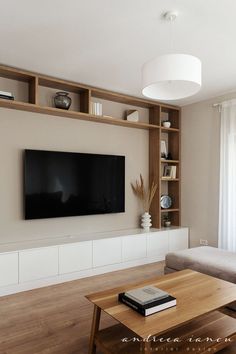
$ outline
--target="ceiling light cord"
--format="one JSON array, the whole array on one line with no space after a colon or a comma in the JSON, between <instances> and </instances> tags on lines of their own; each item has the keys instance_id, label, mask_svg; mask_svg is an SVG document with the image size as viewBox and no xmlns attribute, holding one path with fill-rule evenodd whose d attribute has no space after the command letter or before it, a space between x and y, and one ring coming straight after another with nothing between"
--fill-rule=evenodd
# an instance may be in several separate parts
<instances>
[{"instance_id":1,"label":"ceiling light cord","mask_svg":"<svg viewBox=\"0 0 236 354\"><path fill-rule=\"evenodd\" d=\"M169 22L169 27L170 45L170 54L174 52L174 22L177 18L178 17L178 13L174 11L169 11L164 13L163 18L164 20Z\"/></svg>"}]
</instances>

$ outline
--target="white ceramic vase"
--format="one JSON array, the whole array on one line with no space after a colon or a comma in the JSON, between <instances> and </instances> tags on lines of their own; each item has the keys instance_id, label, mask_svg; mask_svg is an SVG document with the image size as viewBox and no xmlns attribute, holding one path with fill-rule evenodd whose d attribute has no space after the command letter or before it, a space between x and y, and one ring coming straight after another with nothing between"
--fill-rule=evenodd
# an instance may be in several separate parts
<instances>
[{"instance_id":1,"label":"white ceramic vase","mask_svg":"<svg viewBox=\"0 0 236 354\"><path fill-rule=\"evenodd\" d=\"M141 219L141 224L142 228L146 231L149 231L151 226L152 226L151 220L151 216L148 212L144 212L146 213L142 214Z\"/></svg>"}]
</instances>

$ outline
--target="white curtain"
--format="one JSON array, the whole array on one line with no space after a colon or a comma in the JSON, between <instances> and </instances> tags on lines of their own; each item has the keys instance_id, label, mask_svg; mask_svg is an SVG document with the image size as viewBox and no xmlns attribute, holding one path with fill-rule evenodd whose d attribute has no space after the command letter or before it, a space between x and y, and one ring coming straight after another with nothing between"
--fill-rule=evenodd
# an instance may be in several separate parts
<instances>
[{"instance_id":1,"label":"white curtain","mask_svg":"<svg viewBox=\"0 0 236 354\"><path fill-rule=\"evenodd\" d=\"M221 130L220 153L220 186L219 209L219 221L218 246L229 251L236 252L236 99L228 101L221 103Z\"/></svg>"}]
</instances>

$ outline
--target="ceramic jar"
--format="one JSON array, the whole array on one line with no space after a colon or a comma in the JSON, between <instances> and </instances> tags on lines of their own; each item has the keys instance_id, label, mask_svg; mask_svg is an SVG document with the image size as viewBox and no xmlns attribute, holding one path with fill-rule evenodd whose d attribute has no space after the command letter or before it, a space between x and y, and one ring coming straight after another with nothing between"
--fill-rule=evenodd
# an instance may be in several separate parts
<instances>
[{"instance_id":1,"label":"ceramic jar","mask_svg":"<svg viewBox=\"0 0 236 354\"><path fill-rule=\"evenodd\" d=\"M57 92L55 97L54 98L55 107L61 109L63 109L68 110L70 107L72 101L70 97L67 95L70 95L66 92L62 91L58 92Z\"/></svg>"}]
</instances>

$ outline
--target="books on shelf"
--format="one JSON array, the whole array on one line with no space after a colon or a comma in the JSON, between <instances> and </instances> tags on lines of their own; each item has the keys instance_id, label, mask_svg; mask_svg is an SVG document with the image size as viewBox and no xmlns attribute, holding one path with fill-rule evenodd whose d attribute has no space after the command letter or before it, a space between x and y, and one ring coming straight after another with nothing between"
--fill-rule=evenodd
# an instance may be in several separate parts
<instances>
[{"instance_id":1,"label":"books on shelf","mask_svg":"<svg viewBox=\"0 0 236 354\"><path fill-rule=\"evenodd\" d=\"M102 104L97 102L91 102L91 114L95 115L99 115L100 117L102 114Z\"/></svg>"},{"instance_id":2,"label":"books on shelf","mask_svg":"<svg viewBox=\"0 0 236 354\"><path fill-rule=\"evenodd\" d=\"M14 100L14 97L11 92L0 91L0 99Z\"/></svg>"},{"instance_id":3,"label":"books on shelf","mask_svg":"<svg viewBox=\"0 0 236 354\"><path fill-rule=\"evenodd\" d=\"M125 304L139 313L144 316L148 316L155 313L159 312L172 307L176 306L176 299L168 293L152 286L148 286L143 288L135 289L125 293L120 293L118 297L119 301Z\"/></svg>"}]
</instances>

